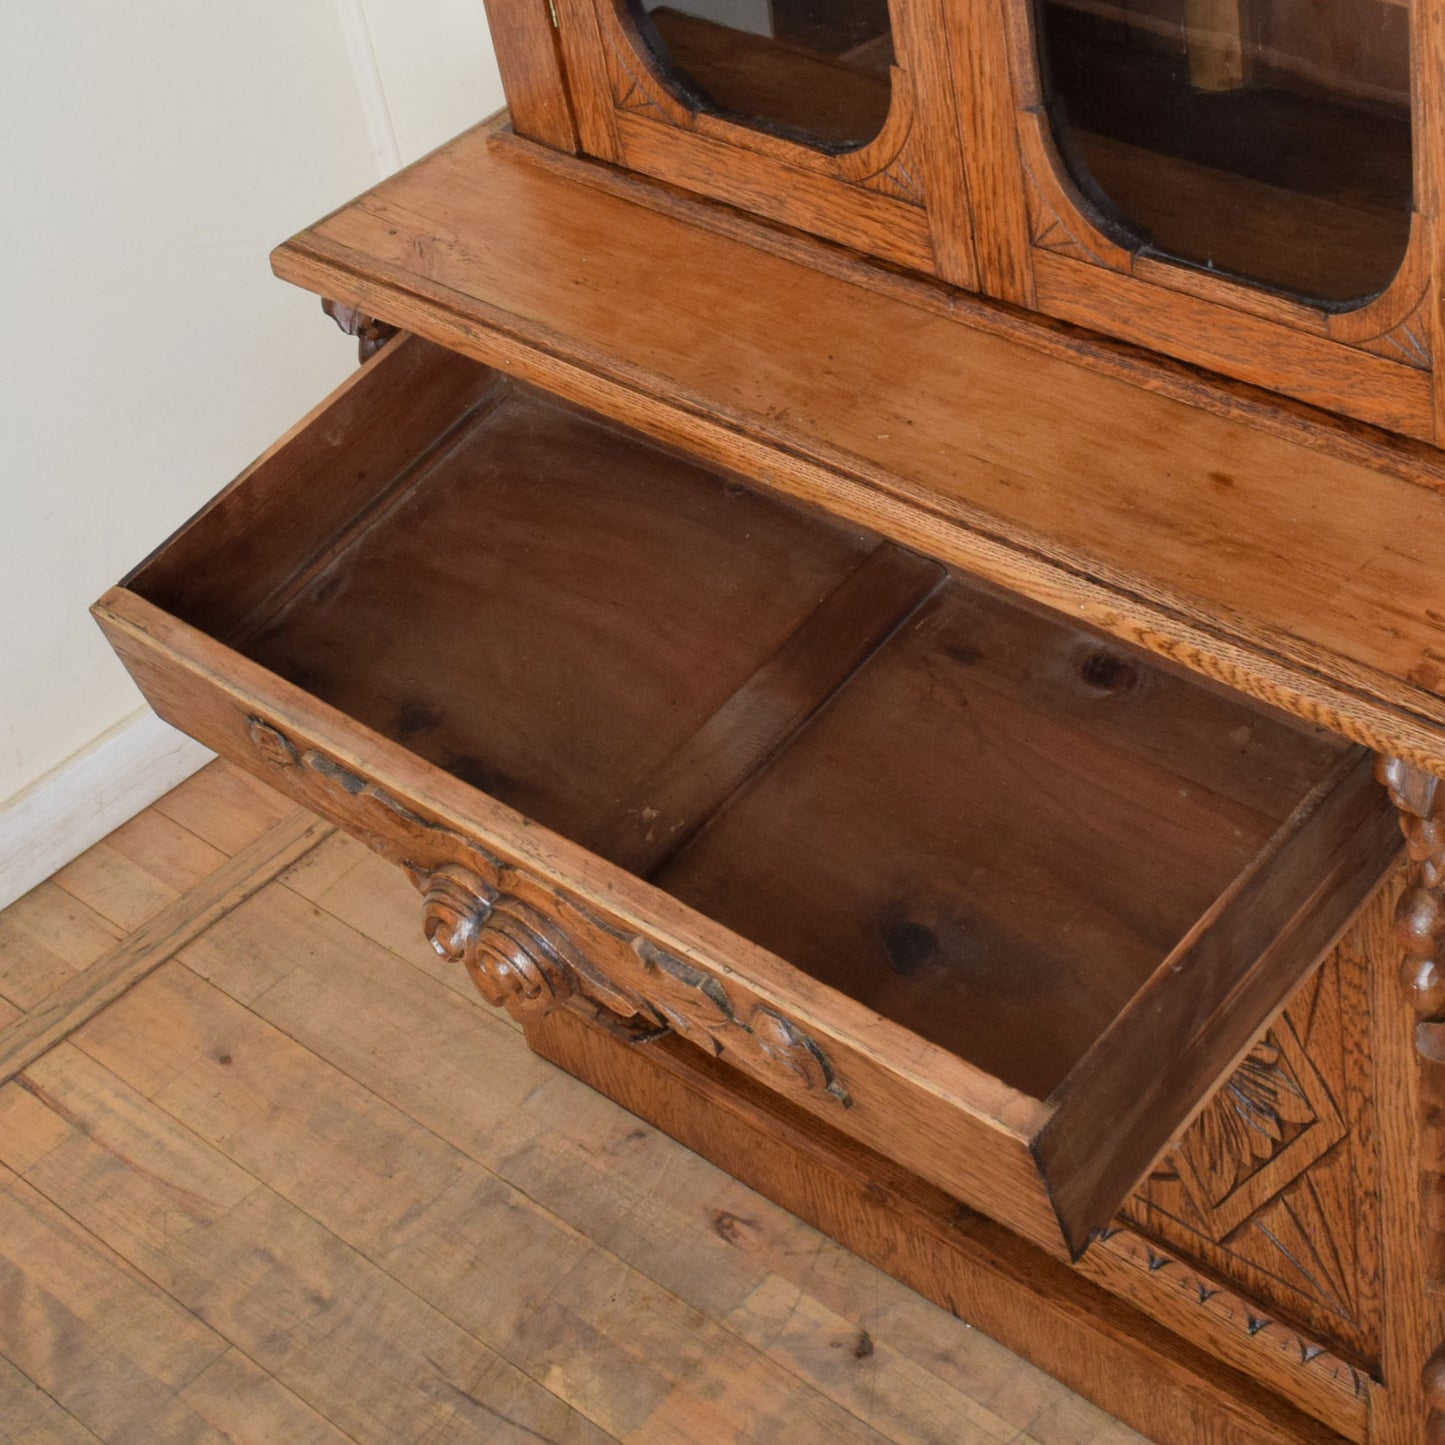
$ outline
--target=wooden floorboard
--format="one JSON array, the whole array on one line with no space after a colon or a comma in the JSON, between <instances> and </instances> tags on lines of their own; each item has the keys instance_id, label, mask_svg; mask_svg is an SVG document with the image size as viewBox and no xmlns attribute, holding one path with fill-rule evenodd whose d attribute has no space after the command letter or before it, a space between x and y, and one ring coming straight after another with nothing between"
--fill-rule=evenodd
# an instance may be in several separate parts
<instances>
[{"instance_id":1,"label":"wooden floorboard","mask_svg":"<svg viewBox=\"0 0 1445 1445\"><path fill-rule=\"evenodd\" d=\"M38 1004L0 1031L0 1083L4 1083L143 978L331 833L332 826L301 810L295 810L190 890L159 910L109 952L47 994Z\"/></svg>"},{"instance_id":2,"label":"wooden floorboard","mask_svg":"<svg viewBox=\"0 0 1445 1445\"><path fill-rule=\"evenodd\" d=\"M30 1442L47 1442L51 1445L85 1445L100 1439L8 1360L0 1358L0 1423L0 1439Z\"/></svg>"},{"instance_id":3,"label":"wooden floorboard","mask_svg":"<svg viewBox=\"0 0 1445 1445\"><path fill-rule=\"evenodd\" d=\"M114 948L126 934L50 880L34 889L0 913L0 996L22 1013L39 1005L48 995L74 975Z\"/></svg>"},{"instance_id":4,"label":"wooden floorboard","mask_svg":"<svg viewBox=\"0 0 1445 1445\"><path fill-rule=\"evenodd\" d=\"M416 895L400 873L225 765L212 766L0 917L0 1059L15 1075L0 1088L0 1445L35 1441L536 1442L941 1442L983 1445L1124 1445L1140 1438L1035 1369L529 1052L518 1031L423 943Z\"/></svg>"},{"instance_id":5,"label":"wooden floorboard","mask_svg":"<svg viewBox=\"0 0 1445 1445\"><path fill-rule=\"evenodd\" d=\"M153 810L190 831L226 855L233 856L290 813L292 803L243 772L222 762L203 768L156 803Z\"/></svg>"}]
</instances>

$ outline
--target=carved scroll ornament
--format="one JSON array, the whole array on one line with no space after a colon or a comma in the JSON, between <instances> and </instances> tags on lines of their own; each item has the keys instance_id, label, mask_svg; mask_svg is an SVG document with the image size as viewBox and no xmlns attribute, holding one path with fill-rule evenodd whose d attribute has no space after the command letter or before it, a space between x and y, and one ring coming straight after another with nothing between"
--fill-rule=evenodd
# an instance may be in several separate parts
<instances>
[{"instance_id":1,"label":"carved scroll ornament","mask_svg":"<svg viewBox=\"0 0 1445 1445\"><path fill-rule=\"evenodd\" d=\"M545 1012L572 997L576 963L568 957L570 945L542 914L515 899L503 898L469 870L454 864L431 873L423 897L423 927L429 942L442 958L462 962L487 1003L506 1008L518 1019Z\"/></svg>"},{"instance_id":2,"label":"carved scroll ornament","mask_svg":"<svg viewBox=\"0 0 1445 1445\"><path fill-rule=\"evenodd\" d=\"M399 328L370 316L358 309L330 299L322 299L322 310L334 320L343 333L357 338L359 362L365 363L399 332Z\"/></svg>"},{"instance_id":3,"label":"carved scroll ornament","mask_svg":"<svg viewBox=\"0 0 1445 1445\"><path fill-rule=\"evenodd\" d=\"M484 998L523 1021L569 1003L635 1043L670 1031L750 1071L781 1092L825 1095L848 1107L852 1101L824 1048L798 1025L764 1003L741 1003L717 976L605 918L566 891L489 854L480 841L423 812L320 749L298 745L271 721L254 714L246 719L246 735L257 756L288 776L287 790L355 834L405 870L423 894L423 928L439 956L463 963Z\"/></svg>"},{"instance_id":4,"label":"carved scroll ornament","mask_svg":"<svg viewBox=\"0 0 1445 1445\"><path fill-rule=\"evenodd\" d=\"M827 1055L811 1037L784 1016L760 1003L743 1010L718 978L638 938L603 967L583 953L554 920L521 898L498 892L465 866L448 864L429 875L423 893L423 927L434 949L445 959L462 962L486 1001L506 1008L521 1021L574 999L585 1000L637 1040L675 1031L720 1057L730 1058L787 1091L825 1093L846 1105L851 1102Z\"/></svg>"}]
</instances>

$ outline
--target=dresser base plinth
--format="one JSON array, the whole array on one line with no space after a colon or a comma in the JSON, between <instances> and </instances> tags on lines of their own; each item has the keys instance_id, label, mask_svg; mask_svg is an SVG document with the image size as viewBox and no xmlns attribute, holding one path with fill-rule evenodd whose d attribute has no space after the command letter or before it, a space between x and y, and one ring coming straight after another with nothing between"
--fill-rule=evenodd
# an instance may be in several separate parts
<instances>
[{"instance_id":1,"label":"dresser base plinth","mask_svg":"<svg viewBox=\"0 0 1445 1445\"><path fill-rule=\"evenodd\" d=\"M1003 1228L688 1046L669 1040L633 1046L564 1009L526 1026L532 1049L944 1308L969 1322L1161 1445L1285 1445L1336 1442L1343 1438Z\"/></svg>"}]
</instances>

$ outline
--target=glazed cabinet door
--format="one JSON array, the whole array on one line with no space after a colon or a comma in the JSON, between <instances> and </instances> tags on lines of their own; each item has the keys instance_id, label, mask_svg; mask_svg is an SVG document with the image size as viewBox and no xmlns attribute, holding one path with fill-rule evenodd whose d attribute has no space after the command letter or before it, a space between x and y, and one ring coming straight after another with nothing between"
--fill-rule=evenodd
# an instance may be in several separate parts
<instances>
[{"instance_id":1,"label":"glazed cabinet door","mask_svg":"<svg viewBox=\"0 0 1445 1445\"><path fill-rule=\"evenodd\" d=\"M870 254L974 289L980 284L969 235L969 209L946 58L934 43L942 23L937 0L590 0L555 0L559 41L583 152Z\"/></svg>"},{"instance_id":2,"label":"glazed cabinet door","mask_svg":"<svg viewBox=\"0 0 1445 1445\"><path fill-rule=\"evenodd\" d=\"M1395 0L804 0L547 0L494 0L494 21L518 131L548 144L580 151L880 258L1403 434L1436 439L1437 259L1433 220L1441 148L1431 58L1441 50L1436 13ZM537 29L522 63L507 64L520 18Z\"/></svg>"},{"instance_id":3,"label":"glazed cabinet door","mask_svg":"<svg viewBox=\"0 0 1445 1445\"><path fill-rule=\"evenodd\" d=\"M1013 93L994 83L974 108L994 107L992 134L1013 130L1015 144L995 147L1001 187L1014 189L1015 204L990 216L1009 233L994 240L1015 257L1008 299L1393 430L1434 438L1435 250L1432 238L1438 143L1427 59L1438 50L1436 16L1393 0L1028 0L989 0L983 10L999 27ZM996 107L1013 110L1007 129Z\"/></svg>"}]
</instances>

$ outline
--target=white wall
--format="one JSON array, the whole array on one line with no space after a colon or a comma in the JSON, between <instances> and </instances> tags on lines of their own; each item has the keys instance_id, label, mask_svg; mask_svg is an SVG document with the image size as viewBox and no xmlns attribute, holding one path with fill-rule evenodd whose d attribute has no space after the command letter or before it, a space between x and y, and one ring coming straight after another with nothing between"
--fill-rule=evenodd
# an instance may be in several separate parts
<instances>
[{"instance_id":1,"label":"white wall","mask_svg":"<svg viewBox=\"0 0 1445 1445\"><path fill-rule=\"evenodd\" d=\"M137 718L142 702L87 615L87 606L330 388L354 364L354 346L321 317L317 300L270 277L267 254L278 241L502 104L480 0L250 0L244 5L195 4L195 0L6 5L0 20L0 111L6 143L0 166L0 326L0 716L0 904L90 842L84 824L113 826L150 798L130 796L117 812L103 757L122 757L131 771L171 748L151 787L174 781L197 757ZM94 752L98 740L137 726L131 751Z\"/></svg>"}]
</instances>

